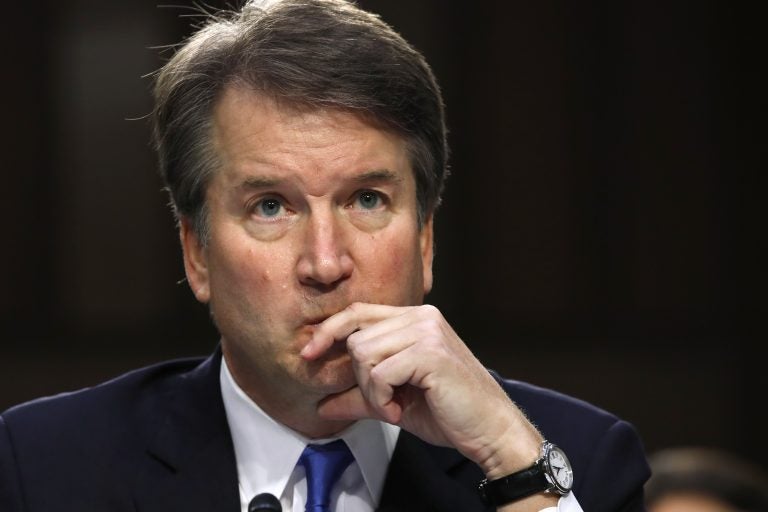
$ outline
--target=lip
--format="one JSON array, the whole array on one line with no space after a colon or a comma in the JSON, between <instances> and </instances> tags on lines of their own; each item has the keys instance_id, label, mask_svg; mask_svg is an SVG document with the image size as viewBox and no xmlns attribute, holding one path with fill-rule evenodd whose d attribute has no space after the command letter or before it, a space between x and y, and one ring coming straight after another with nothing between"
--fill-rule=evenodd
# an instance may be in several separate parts
<instances>
[{"instance_id":1,"label":"lip","mask_svg":"<svg viewBox=\"0 0 768 512\"><path fill-rule=\"evenodd\" d=\"M315 327L317 326L332 316L332 314L327 314L308 318L303 321L303 325L308 326Z\"/></svg>"},{"instance_id":2,"label":"lip","mask_svg":"<svg viewBox=\"0 0 768 512\"><path fill-rule=\"evenodd\" d=\"M315 309L319 314L311 316L305 316L301 321L301 326L308 326L315 327L322 323L329 318L344 310L351 302L338 302L334 305L326 304L325 307Z\"/></svg>"}]
</instances>

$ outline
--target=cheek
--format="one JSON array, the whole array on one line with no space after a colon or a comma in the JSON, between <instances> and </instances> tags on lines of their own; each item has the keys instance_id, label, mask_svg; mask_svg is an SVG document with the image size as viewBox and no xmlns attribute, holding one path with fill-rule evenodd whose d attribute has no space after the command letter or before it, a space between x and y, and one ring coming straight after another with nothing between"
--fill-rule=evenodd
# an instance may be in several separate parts
<instances>
[{"instance_id":1,"label":"cheek","mask_svg":"<svg viewBox=\"0 0 768 512\"><path fill-rule=\"evenodd\" d=\"M213 284L222 295L237 296L241 300L253 303L274 300L274 294L285 290L288 284L285 278L288 258L281 250L268 250L243 244L239 250L223 251L214 263L215 267L212 273Z\"/></svg>"},{"instance_id":2,"label":"cheek","mask_svg":"<svg viewBox=\"0 0 768 512\"><path fill-rule=\"evenodd\" d=\"M293 275L292 270L294 266L293 260L277 251L267 251L267 253L249 254L250 262L235 271L234 277L242 282L235 285L240 287L244 295L250 297L251 301L256 302L266 309L273 309L280 306L292 288Z\"/></svg>"},{"instance_id":3,"label":"cheek","mask_svg":"<svg viewBox=\"0 0 768 512\"><path fill-rule=\"evenodd\" d=\"M373 237L359 264L365 267L366 282L378 293L383 293L388 296L388 301L393 302L412 301L412 290L422 290L421 256L417 239L401 237L383 238ZM404 293L409 293L407 298L399 297Z\"/></svg>"}]
</instances>

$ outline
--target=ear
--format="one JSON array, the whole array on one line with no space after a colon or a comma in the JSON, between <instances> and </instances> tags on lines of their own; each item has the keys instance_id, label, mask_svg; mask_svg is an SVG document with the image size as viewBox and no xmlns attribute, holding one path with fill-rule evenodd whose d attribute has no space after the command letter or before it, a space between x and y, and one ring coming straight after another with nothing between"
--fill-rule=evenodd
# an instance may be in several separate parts
<instances>
[{"instance_id":1,"label":"ear","mask_svg":"<svg viewBox=\"0 0 768 512\"><path fill-rule=\"evenodd\" d=\"M191 289L197 300L203 303L207 303L210 298L210 293L209 278L206 249L203 245L194 229L193 224L189 218L181 217L179 233L182 247L184 264L186 276Z\"/></svg>"},{"instance_id":2,"label":"ear","mask_svg":"<svg viewBox=\"0 0 768 512\"><path fill-rule=\"evenodd\" d=\"M421 251L424 291L425 296L431 291L433 280L432 265L434 252L433 239L433 214L430 213L421 228L420 237L420 247Z\"/></svg>"}]
</instances>

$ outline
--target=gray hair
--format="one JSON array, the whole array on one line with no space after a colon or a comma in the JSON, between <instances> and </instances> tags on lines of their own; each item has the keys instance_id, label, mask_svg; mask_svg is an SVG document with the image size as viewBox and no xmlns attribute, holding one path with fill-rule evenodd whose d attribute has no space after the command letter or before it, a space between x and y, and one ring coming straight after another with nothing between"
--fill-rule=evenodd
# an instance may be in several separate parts
<instances>
[{"instance_id":1,"label":"gray hair","mask_svg":"<svg viewBox=\"0 0 768 512\"><path fill-rule=\"evenodd\" d=\"M416 183L418 215L420 226L439 204L447 169L448 150L442 97L433 73L421 54L378 17L345 0L250 0L240 11L217 14L187 40L157 74L154 90L155 106L152 117L161 173L176 216L190 219L199 238L204 242L209 238L205 193L218 161L211 142L213 107L225 87L235 83L242 84L281 103L299 108L334 108L354 113L403 137L407 145Z\"/></svg>"}]
</instances>

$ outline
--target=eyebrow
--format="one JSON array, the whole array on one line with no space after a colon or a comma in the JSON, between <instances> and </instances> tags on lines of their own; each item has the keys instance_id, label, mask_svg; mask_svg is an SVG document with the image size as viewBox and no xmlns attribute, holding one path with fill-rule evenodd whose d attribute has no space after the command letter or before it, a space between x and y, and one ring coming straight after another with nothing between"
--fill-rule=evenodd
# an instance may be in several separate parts
<instances>
[{"instance_id":1,"label":"eyebrow","mask_svg":"<svg viewBox=\"0 0 768 512\"><path fill-rule=\"evenodd\" d=\"M282 182L283 180L276 178L269 177L265 176L247 176L238 186L238 188L247 189L257 189L270 188L274 187Z\"/></svg>"},{"instance_id":2,"label":"eyebrow","mask_svg":"<svg viewBox=\"0 0 768 512\"><path fill-rule=\"evenodd\" d=\"M375 181L388 182L396 183L401 182L403 178L399 175L387 169L380 169L366 172L360 175L354 177L353 181L364 183Z\"/></svg>"},{"instance_id":3,"label":"eyebrow","mask_svg":"<svg viewBox=\"0 0 768 512\"><path fill-rule=\"evenodd\" d=\"M403 178L399 175L387 169L380 169L376 170L368 171L353 177L351 181L359 183L381 182L400 183ZM273 188L281 184L284 180L280 178L265 176L247 176L238 186L238 188L247 189L256 189Z\"/></svg>"}]
</instances>

